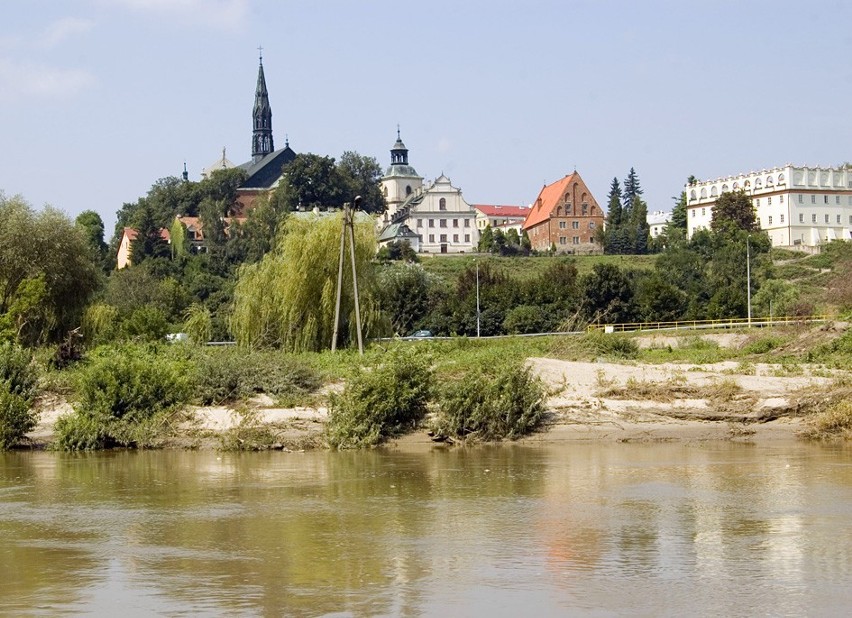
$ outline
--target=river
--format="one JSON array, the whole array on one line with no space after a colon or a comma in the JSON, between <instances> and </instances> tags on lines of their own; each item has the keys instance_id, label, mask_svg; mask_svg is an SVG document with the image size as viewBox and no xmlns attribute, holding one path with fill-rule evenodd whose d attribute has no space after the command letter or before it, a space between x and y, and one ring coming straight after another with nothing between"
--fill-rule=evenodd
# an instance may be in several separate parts
<instances>
[{"instance_id":1,"label":"river","mask_svg":"<svg viewBox=\"0 0 852 618\"><path fill-rule=\"evenodd\" d=\"M44 452L0 453L0 614L234 615L547 616L679 615L754 616L842 615L848 611L852 595L852 447L710 442L689 444L571 444L359 452L239 453L164 451L67 454Z\"/></svg>"}]
</instances>

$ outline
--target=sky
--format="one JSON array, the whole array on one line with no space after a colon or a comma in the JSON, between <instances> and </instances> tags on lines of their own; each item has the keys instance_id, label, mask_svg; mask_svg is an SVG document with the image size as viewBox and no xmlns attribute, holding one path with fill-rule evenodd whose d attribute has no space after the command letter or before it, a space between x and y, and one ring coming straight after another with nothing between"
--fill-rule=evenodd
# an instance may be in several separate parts
<instances>
[{"instance_id":1,"label":"sky","mask_svg":"<svg viewBox=\"0 0 852 618\"><path fill-rule=\"evenodd\" d=\"M388 166L398 124L412 164L427 181L445 173L471 204L530 204L543 186L577 170L603 206L612 181L635 167L650 211L670 210L688 175L709 179L788 164L833 166L851 160L852 3L847 0L671 0L432 0L421 2L370 0L0 0L0 192L22 196L37 209L49 204L73 216L90 209L102 214L110 238L118 209L144 195L158 178L182 174L184 161L193 181L227 149L228 159L239 164L250 159L251 116L261 45L278 149L287 137L293 150L337 157L351 149Z\"/></svg>"}]
</instances>

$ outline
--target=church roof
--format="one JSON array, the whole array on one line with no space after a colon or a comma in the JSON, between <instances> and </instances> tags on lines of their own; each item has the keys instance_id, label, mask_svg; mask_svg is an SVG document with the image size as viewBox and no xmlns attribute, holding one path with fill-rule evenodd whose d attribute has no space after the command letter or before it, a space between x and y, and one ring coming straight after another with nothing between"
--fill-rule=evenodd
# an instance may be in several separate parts
<instances>
[{"instance_id":1,"label":"church roof","mask_svg":"<svg viewBox=\"0 0 852 618\"><path fill-rule=\"evenodd\" d=\"M413 166L400 164L392 164L387 169L384 178L399 177L408 177L421 178L417 173Z\"/></svg>"},{"instance_id":2,"label":"church roof","mask_svg":"<svg viewBox=\"0 0 852 618\"><path fill-rule=\"evenodd\" d=\"M378 242L383 242L392 241L396 239L419 238L419 235L412 231L408 226L403 223L393 223L386 226L381 232L378 238Z\"/></svg>"},{"instance_id":3,"label":"church roof","mask_svg":"<svg viewBox=\"0 0 852 618\"><path fill-rule=\"evenodd\" d=\"M284 148L276 151L266 156L256 163L250 161L239 166L247 172L248 176L246 180L240 187L242 189L272 189L282 174L283 167L294 159L296 154L288 145Z\"/></svg>"}]
</instances>

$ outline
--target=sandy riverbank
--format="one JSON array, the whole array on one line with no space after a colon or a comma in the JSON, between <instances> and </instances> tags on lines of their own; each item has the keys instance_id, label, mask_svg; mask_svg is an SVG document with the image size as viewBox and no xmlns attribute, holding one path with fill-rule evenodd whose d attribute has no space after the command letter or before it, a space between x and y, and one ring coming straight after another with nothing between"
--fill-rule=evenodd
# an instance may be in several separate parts
<instances>
[{"instance_id":1,"label":"sandy riverbank","mask_svg":"<svg viewBox=\"0 0 852 618\"><path fill-rule=\"evenodd\" d=\"M801 375L785 375L781 366L756 364L745 368L734 361L707 365L673 364L654 365L564 361L546 358L530 358L529 363L548 388L548 420L540 431L524 440L528 442L615 441L780 440L794 440L803 426L798 404L802 389L827 387L834 377L824 375L809 375L809 367L803 366ZM181 436L173 445L197 448L221 446L223 437L240 440L239 432L266 428L276 436L275 447L306 448L319 445L327 414L327 408L277 408L269 398L260 397L239 408L219 407L198 407L189 409L176 432ZM72 410L67 402L51 399L41 401L39 426L28 436L35 445L45 445L51 441L56 418ZM423 430L401 439L400 444L431 444L429 436Z\"/></svg>"}]
</instances>

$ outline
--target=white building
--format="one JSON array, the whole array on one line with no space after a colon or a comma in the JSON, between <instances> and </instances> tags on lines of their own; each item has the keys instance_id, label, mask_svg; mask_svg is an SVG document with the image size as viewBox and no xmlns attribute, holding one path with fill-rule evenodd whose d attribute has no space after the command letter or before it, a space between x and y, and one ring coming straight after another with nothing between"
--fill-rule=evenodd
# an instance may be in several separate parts
<instances>
[{"instance_id":1,"label":"white building","mask_svg":"<svg viewBox=\"0 0 852 618\"><path fill-rule=\"evenodd\" d=\"M649 233L652 238L657 238L664 233L666 225L670 222L671 212L655 211L647 215L647 222L649 226Z\"/></svg>"},{"instance_id":2,"label":"white building","mask_svg":"<svg viewBox=\"0 0 852 618\"><path fill-rule=\"evenodd\" d=\"M484 229L489 226L495 229L501 229L504 233L514 228L520 235L522 226L526 218L530 211L531 206L494 205L474 204L473 206L477 213L476 218L476 226L480 235Z\"/></svg>"},{"instance_id":3,"label":"white building","mask_svg":"<svg viewBox=\"0 0 852 618\"><path fill-rule=\"evenodd\" d=\"M689 236L699 229L710 227L713 206L718 196L727 191L743 190L752 198L761 228L769 233L773 246L790 247L815 247L835 239L852 240L852 168L799 167L790 164L777 168L700 182L686 186Z\"/></svg>"},{"instance_id":4,"label":"white building","mask_svg":"<svg viewBox=\"0 0 852 618\"><path fill-rule=\"evenodd\" d=\"M389 226L396 225L398 230L403 230L403 226L419 237L417 252L428 253L459 253L476 251L479 236L476 226L476 210L463 199L461 189L452 186L450 179L443 175L424 187L423 180L408 163L408 151L398 135L398 139L391 151L391 164L381 182L382 190L388 205L387 211L379 217L380 237L384 239L396 238L396 234L391 235Z\"/></svg>"}]
</instances>

